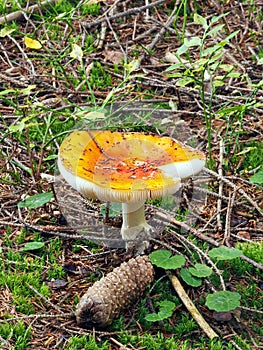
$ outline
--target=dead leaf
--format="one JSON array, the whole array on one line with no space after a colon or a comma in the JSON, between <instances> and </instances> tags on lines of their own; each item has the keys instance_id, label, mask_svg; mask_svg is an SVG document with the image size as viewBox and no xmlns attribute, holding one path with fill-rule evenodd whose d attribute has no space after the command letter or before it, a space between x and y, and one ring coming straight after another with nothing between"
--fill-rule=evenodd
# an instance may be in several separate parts
<instances>
[{"instance_id":1,"label":"dead leaf","mask_svg":"<svg viewBox=\"0 0 263 350\"><path fill-rule=\"evenodd\" d=\"M1 29L0 32L0 37L4 37L11 34L11 33L15 31L15 29L5 27Z\"/></svg>"},{"instance_id":2,"label":"dead leaf","mask_svg":"<svg viewBox=\"0 0 263 350\"><path fill-rule=\"evenodd\" d=\"M72 44L72 50L70 54L70 58L71 57L74 59L76 59L80 61L81 62L83 57L83 53L82 49L79 45L75 44Z\"/></svg>"},{"instance_id":3,"label":"dead leaf","mask_svg":"<svg viewBox=\"0 0 263 350\"><path fill-rule=\"evenodd\" d=\"M83 110L80 111L76 113L75 112L75 116L81 117L85 119L92 120L102 119L105 118L105 114L103 112L97 111L91 111L83 109Z\"/></svg>"},{"instance_id":4,"label":"dead leaf","mask_svg":"<svg viewBox=\"0 0 263 350\"><path fill-rule=\"evenodd\" d=\"M38 50L43 47L42 46L42 45L38 40L32 39L28 37L24 37L24 41L27 48L32 49Z\"/></svg>"},{"instance_id":5,"label":"dead leaf","mask_svg":"<svg viewBox=\"0 0 263 350\"><path fill-rule=\"evenodd\" d=\"M60 280L58 279L56 280L52 280L54 281L47 282L47 284L51 289L55 289L55 290L63 288L68 284L68 282L64 280Z\"/></svg>"},{"instance_id":6,"label":"dead leaf","mask_svg":"<svg viewBox=\"0 0 263 350\"><path fill-rule=\"evenodd\" d=\"M93 67L94 67L94 63L92 61L86 68L86 76L89 77L90 75L90 73Z\"/></svg>"},{"instance_id":7,"label":"dead leaf","mask_svg":"<svg viewBox=\"0 0 263 350\"><path fill-rule=\"evenodd\" d=\"M217 311L213 312L213 316L216 321L225 322L230 321L232 319L232 315L231 312L215 312Z\"/></svg>"},{"instance_id":8,"label":"dead leaf","mask_svg":"<svg viewBox=\"0 0 263 350\"><path fill-rule=\"evenodd\" d=\"M237 236L240 237L247 239L250 239L251 238L249 232L247 231L238 231Z\"/></svg>"},{"instance_id":9,"label":"dead leaf","mask_svg":"<svg viewBox=\"0 0 263 350\"><path fill-rule=\"evenodd\" d=\"M104 53L105 61L109 61L115 64L119 64L122 63L124 57L122 52L121 51L109 50L104 50Z\"/></svg>"}]
</instances>

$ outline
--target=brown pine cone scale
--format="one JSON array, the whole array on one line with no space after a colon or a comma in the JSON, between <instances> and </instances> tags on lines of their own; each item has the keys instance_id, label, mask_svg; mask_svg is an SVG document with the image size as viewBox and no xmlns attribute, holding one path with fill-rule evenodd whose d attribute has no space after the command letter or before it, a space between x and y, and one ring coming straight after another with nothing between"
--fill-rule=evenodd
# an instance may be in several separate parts
<instances>
[{"instance_id":1,"label":"brown pine cone scale","mask_svg":"<svg viewBox=\"0 0 263 350\"><path fill-rule=\"evenodd\" d=\"M141 297L147 285L153 281L154 277L154 269L148 258L147 255L134 257L128 261L123 263L118 267L101 279L93 284L81 298L76 308L75 314L78 326L89 327L95 326L100 328L111 324L114 319L119 316L122 311L129 308L133 303Z\"/></svg>"}]
</instances>

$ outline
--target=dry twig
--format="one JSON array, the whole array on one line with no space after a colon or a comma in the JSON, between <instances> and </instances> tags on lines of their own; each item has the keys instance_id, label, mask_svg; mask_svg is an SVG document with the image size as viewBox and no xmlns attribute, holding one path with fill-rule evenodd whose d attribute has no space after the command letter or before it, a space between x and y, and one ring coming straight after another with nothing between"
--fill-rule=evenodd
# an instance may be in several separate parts
<instances>
[{"instance_id":1,"label":"dry twig","mask_svg":"<svg viewBox=\"0 0 263 350\"><path fill-rule=\"evenodd\" d=\"M57 0L46 0L38 4L37 4L30 6L27 10L23 9L13 12L4 16L0 17L0 24L3 24L17 20L21 18L27 13L31 13L35 12L39 8L54 4Z\"/></svg>"},{"instance_id":2,"label":"dry twig","mask_svg":"<svg viewBox=\"0 0 263 350\"><path fill-rule=\"evenodd\" d=\"M132 15L143 12L145 10L161 4L168 0L159 0L152 3L140 7L136 7L129 9L126 11L119 13L116 14L109 17L108 16L108 20L112 21L111 20L123 17L128 17L126 16ZM92 27L107 21L106 17L99 19L92 22L82 22L83 27L87 29L89 29Z\"/></svg>"},{"instance_id":3,"label":"dry twig","mask_svg":"<svg viewBox=\"0 0 263 350\"><path fill-rule=\"evenodd\" d=\"M171 274L172 273L167 273L175 290L185 306L190 313L207 336L211 339L212 339L219 336L215 333L215 332L204 319L195 306L185 291L183 287L180 282L176 276Z\"/></svg>"}]
</instances>

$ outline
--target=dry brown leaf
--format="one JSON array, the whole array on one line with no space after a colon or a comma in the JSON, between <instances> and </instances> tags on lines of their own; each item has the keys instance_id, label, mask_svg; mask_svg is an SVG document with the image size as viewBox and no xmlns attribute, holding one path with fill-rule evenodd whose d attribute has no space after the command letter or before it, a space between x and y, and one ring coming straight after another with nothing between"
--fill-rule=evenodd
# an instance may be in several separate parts
<instances>
[{"instance_id":1,"label":"dry brown leaf","mask_svg":"<svg viewBox=\"0 0 263 350\"><path fill-rule=\"evenodd\" d=\"M121 51L109 50L105 49L103 55L104 53L104 59L105 61L109 61L115 64L119 64L122 63L124 57L122 52Z\"/></svg>"}]
</instances>

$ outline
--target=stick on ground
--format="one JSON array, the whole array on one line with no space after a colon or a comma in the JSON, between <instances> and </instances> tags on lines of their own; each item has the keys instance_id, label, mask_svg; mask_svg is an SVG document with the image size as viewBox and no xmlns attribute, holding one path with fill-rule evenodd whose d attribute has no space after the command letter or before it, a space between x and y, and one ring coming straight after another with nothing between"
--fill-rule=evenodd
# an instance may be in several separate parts
<instances>
[{"instance_id":1,"label":"stick on ground","mask_svg":"<svg viewBox=\"0 0 263 350\"><path fill-rule=\"evenodd\" d=\"M40 3L41 4L36 4L31 6L26 10L19 10L11 13L4 16L0 17L0 24L10 23L11 22L19 19L23 17L23 13L31 13L35 12L38 8L43 7L49 5L51 5L57 1L55 0L47 0Z\"/></svg>"},{"instance_id":2,"label":"stick on ground","mask_svg":"<svg viewBox=\"0 0 263 350\"><path fill-rule=\"evenodd\" d=\"M175 290L185 306L195 320L208 337L211 339L218 337L218 334L214 332L214 331L204 319L195 306L185 291L183 287L177 277L168 272L167 273L167 274Z\"/></svg>"}]
</instances>

